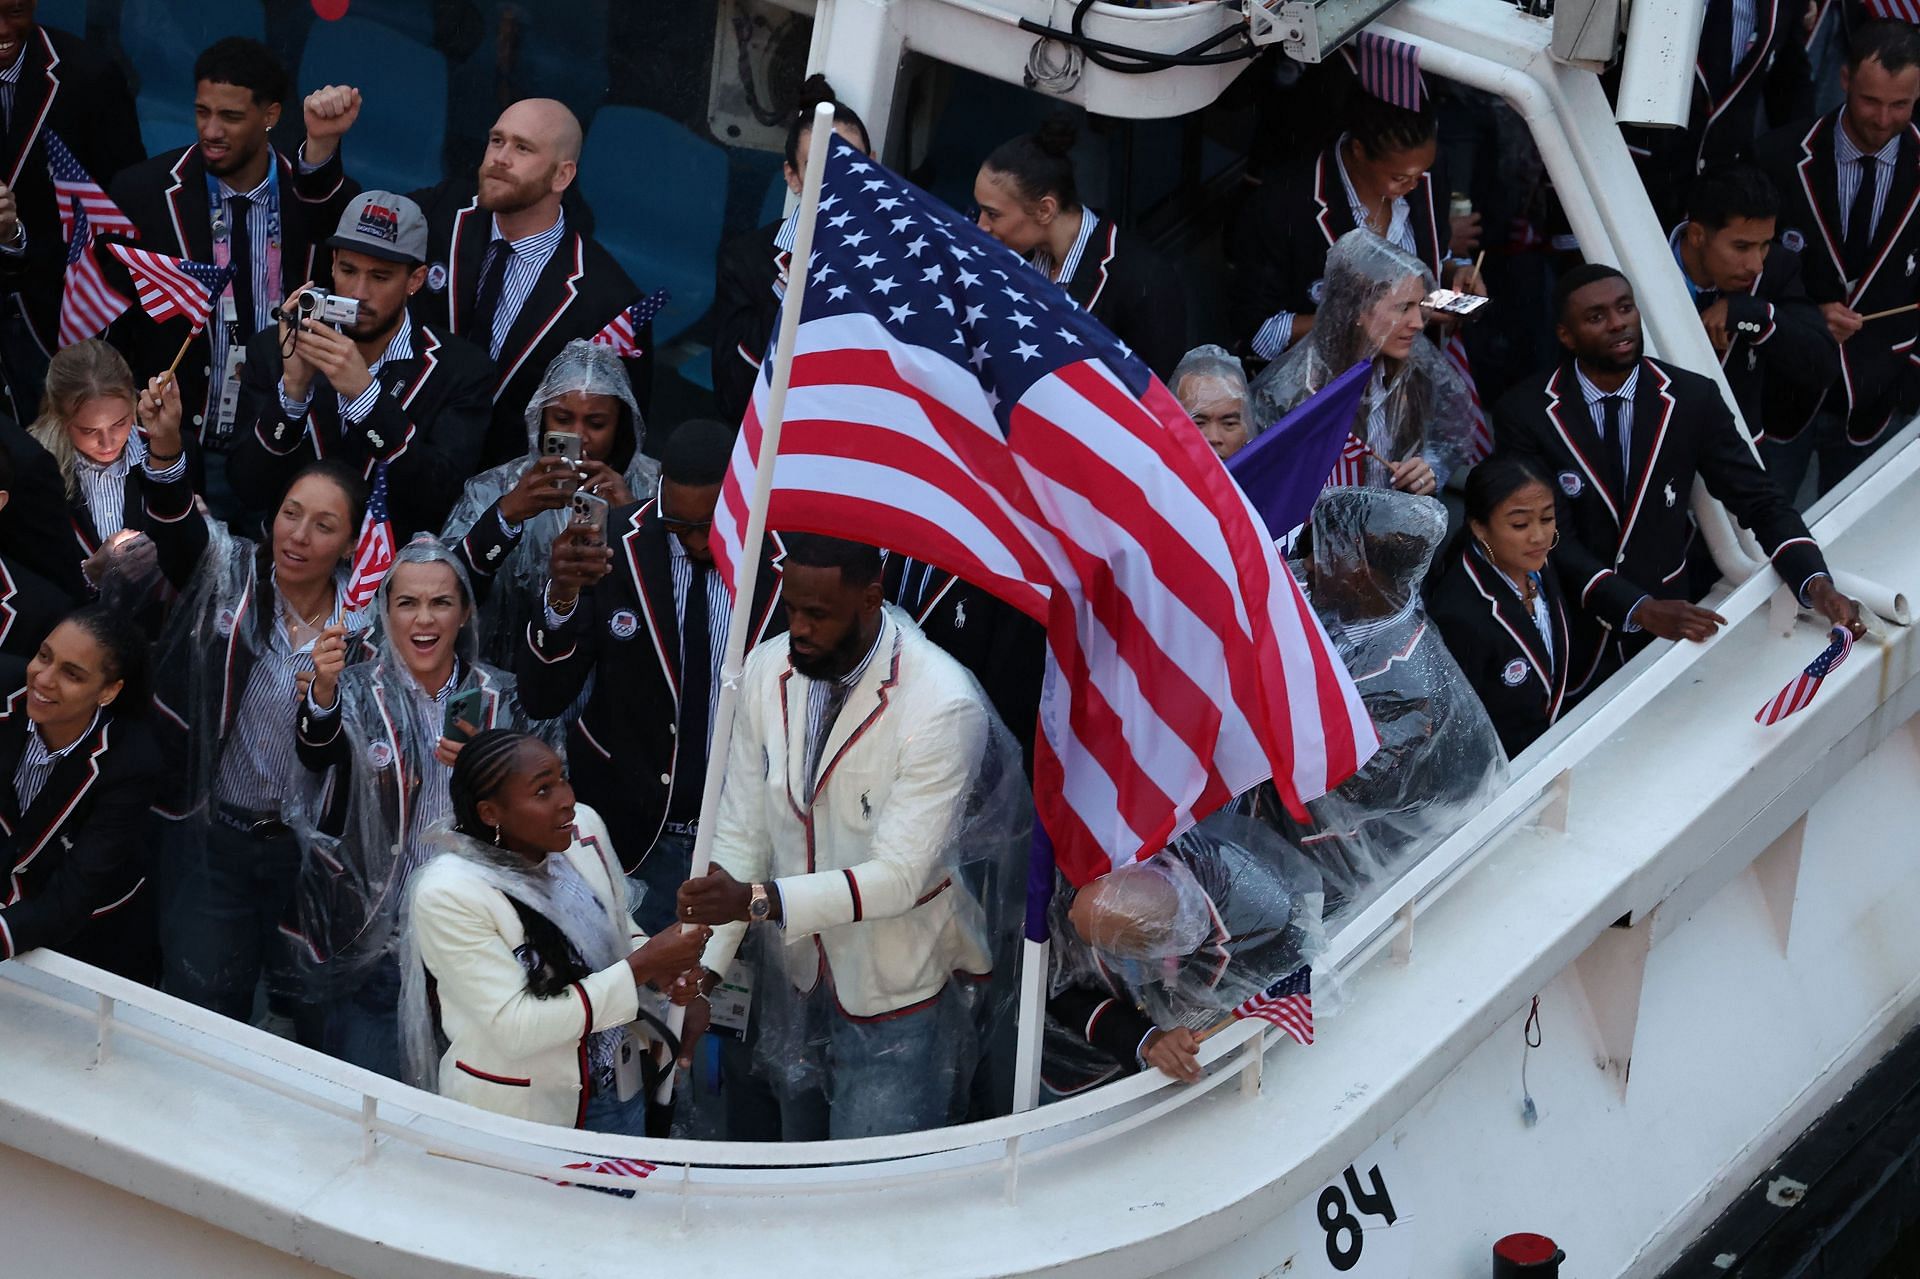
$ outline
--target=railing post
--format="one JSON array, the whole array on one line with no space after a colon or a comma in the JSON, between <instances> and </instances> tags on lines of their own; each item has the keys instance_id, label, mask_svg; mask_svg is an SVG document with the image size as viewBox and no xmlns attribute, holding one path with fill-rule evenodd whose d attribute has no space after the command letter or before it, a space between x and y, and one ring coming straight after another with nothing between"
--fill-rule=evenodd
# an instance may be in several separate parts
<instances>
[{"instance_id":1,"label":"railing post","mask_svg":"<svg viewBox=\"0 0 1920 1279\"><path fill-rule=\"evenodd\" d=\"M378 1099L371 1095L363 1093L361 1107L362 1149L360 1159L362 1163L369 1162L375 1153L377 1131L376 1127L378 1107Z\"/></svg>"},{"instance_id":2,"label":"railing post","mask_svg":"<svg viewBox=\"0 0 1920 1279\"><path fill-rule=\"evenodd\" d=\"M1252 1054L1251 1064L1243 1068L1241 1080L1242 1097L1253 1098L1261 1094L1263 1083L1265 1044L1267 1023L1262 1019L1257 1019L1256 1035L1242 1049Z\"/></svg>"},{"instance_id":3,"label":"railing post","mask_svg":"<svg viewBox=\"0 0 1920 1279\"><path fill-rule=\"evenodd\" d=\"M111 1039L115 1002L113 998L103 993L96 993L96 1039L93 1065L96 1069L103 1064L107 1058Z\"/></svg>"},{"instance_id":4,"label":"railing post","mask_svg":"<svg viewBox=\"0 0 1920 1279\"><path fill-rule=\"evenodd\" d=\"M1008 1206L1016 1206L1018 1194L1020 1134L1007 1138L1005 1154L1003 1160L1006 1170L1004 1200Z\"/></svg>"}]
</instances>

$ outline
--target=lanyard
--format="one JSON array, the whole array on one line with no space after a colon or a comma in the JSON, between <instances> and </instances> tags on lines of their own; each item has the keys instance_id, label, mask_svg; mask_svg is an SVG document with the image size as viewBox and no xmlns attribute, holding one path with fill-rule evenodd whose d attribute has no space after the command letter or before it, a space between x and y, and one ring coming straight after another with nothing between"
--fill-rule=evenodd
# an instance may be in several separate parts
<instances>
[{"instance_id":1,"label":"lanyard","mask_svg":"<svg viewBox=\"0 0 1920 1279\"><path fill-rule=\"evenodd\" d=\"M266 249L267 282L265 295L278 301L282 290L282 229L279 162L276 156L270 160L267 184L268 238ZM214 265L224 269L231 264L232 218L222 184L212 173L205 174L211 211ZM251 331L253 321L250 316L246 328ZM235 286L229 282L229 292Z\"/></svg>"}]
</instances>

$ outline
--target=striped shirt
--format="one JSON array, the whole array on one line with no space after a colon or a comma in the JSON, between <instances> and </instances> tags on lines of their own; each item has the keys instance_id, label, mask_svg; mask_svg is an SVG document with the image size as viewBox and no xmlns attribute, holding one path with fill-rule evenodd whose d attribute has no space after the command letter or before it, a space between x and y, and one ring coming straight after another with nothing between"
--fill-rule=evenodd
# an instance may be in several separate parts
<instances>
[{"instance_id":1,"label":"striped shirt","mask_svg":"<svg viewBox=\"0 0 1920 1279\"><path fill-rule=\"evenodd\" d=\"M492 358L498 362L507 338L522 308L567 231L565 213L561 210L551 228L513 241L506 241L495 217L489 246L496 242L506 242L511 250L503 281L500 302L495 314L489 349Z\"/></svg>"},{"instance_id":2,"label":"striped shirt","mask_svg":"<svg viewBox=\"0 0 1920 1279\"><path fill-rule=\"evenodd\" d=\"M1551 619L1540 574L1536 571L1525 575L1533 582L1534 594L1530 610L1534 625L1539 634L1550 662L1557 662L1554 651ZM1526 597L1522 590L1505 571L1492 561L1493 560L1476 544L1471 547L1473 554L1493 569L1495 574L1527 608ZM1543 676L1551 672L1542 672Z\"/></svg>"},{"instance_id":3,"label":"striped shirt","mask_svg":"<svg viewBox=\"0 0 1920 1279\"><path fill-rule=\"evenodd\" d=\"M695 567L700 568L707 599L709 667L707 725L709 747L721 688L721 673L730 623L731 597L721 575L709 565L696 566L678 537L669 536L670 566L677 624L684 637L687 595L692 586Z\"/></svg>"},{"instance_id":4,"label":"striped shirt","mask_svg":"<svg viewBox=\"0 0 1920 1279\"><path fill-rule=\"evenodd\" d=\"M99 723L101 711L97 709L87 729L63 748L51 751L45 743L38 725L30 721L23 751L13 778L18 811L24 815L37 799L57 763L93 734Z\"/></svg>"},{"instance_id":5,"label":"striped shirt","mask_svg":"<svg viewBox=\"0 0 1920 1279\"><path fill-rule=\"evenodd\" d=\"M357 424L365 421L377 404L382 391L378 373L389 361L413 359L412 322L404 308L400 315L400 322L386 348L367 368L372 380L367 388L351 401L336 391L335 396L341 418L345 421ZM307 416L313 399L313 386L310 381L306 397L297 401L289 396L283 376L278 387L281 408L289 421L299 422Z\"/></svg>"},{"instance_id":6,"label":"striped shirt","mask_svg":"<svg viewBox=\"0 0 1920 1279\"><path fill-rule=\"evenodd\" d=\"M103 466L81 455L76 455L74 474L80 497L86 506L99 542L103 543L124 528L126 481L133 467L145 461L146 449L139 433L130 433L125 446L114 462Z\"/></svg>"},{"instance_id":7,"label":"striped shirt","mask_svg":"<svg viewBox=\"0 0 1920 1279\"><path fill-rule=\"evenodd\" d=\"M1028 257L1029 264L1065 288L1079 267L1100 220L1095 211L1083 207L1080 227L1072 244L1056 270L1050 256L1043 246Z\"/></svg>"},{"instance_id":8,"label":"striped shirt","mask_svg":"<svg viewBox=\"0 0 1920 1279\"><path fill-rule=\"evenodd\" d=\"M1636 392L1640 366L1636 366L1616 392L1608 392L1594 385L1576 363L1576 376L1596 431L1604 443L1616 449L1620 455L1622 477L1627 477L1630 470L1631 447L1633 424L1633 398ZM1608 440L1606 433L1606 399L1611 395L1619 398L1618 417L1619 440Z\"/></svg>"},{"instance_id":9,"label":"striped shirt","mask_svg":"<svg viewBox=\"0 0 1920 1279\"><path fill-rule=\"evenodd\" d=\"M272 279L270 252L273 215L270 203L277 158L270 160L267 175L252 190L241 193L220 179L217 186L220 207L209 210L212 224L219 225L230 215L232 197L243 196L249 201L244 232L250 249L252 316L237 316L243 343L274 322L271 310L281 302L280 281ZM227 327L216 321L206 326L210 347L209 420L219 407L229 342ZM229 284L229 290L238 305L238 295Z\"/></svg>"},{"instance_id":10,"label":"striped shirt","mask_svg":"<svg viewBox=\"0 0 1920 1279\"><path fill-rule=\"evenodd\" d=\"M23 41L11 64L0 68L0 119L7 129L11 129L13 107L24 63L26 45Z\"/></svg>"},{"instance_id":11,"label":"striped shirt","mask_svg":"<svg viewBox=\"0 0 1920 1279\"><path fill-rule=\"evenodd\" d=\"M1256 333L1251 344L1255 354L1266 360L1277 359L1290 345L1295 312L1282 310L1267 319ZM1335 163L1355 226L1363 229L1371 226L1371 211L1356 191L1344 162L1344 149L1352 135L1343 133L1333 149ZM1383 236L1388 242L1417 257L1418 249L1412 230L1410 206L1403 195L1394 199L1390 208L1388 228Z\"/></svg>"},{"instance_id":12,"label":"striped shirt","mask_svg":"<svg viewBox=\"0 0 1920 1279\"><path fill-rule=\"evenodd\" d=\"M1729 66L1736 71L1742 66L1757 39L1757 0L1731 0L1731 43L1729 59Z\"/></svg>"},{"instance_id":13,"label":"striped shirt","mask_svg":"<svg viewBox=\"0 0 1920 1279\"><path fill-rule=\"evenodd\" d=\"M1845 234L1846 222L1862 180L1861 157L1865 154L1853 141L1843 123L1835 123L1835 154L1838 206L1842 220L1841 233ZM1890 187L1894 166L1898 160L1900 137L1898 134L1872 155L1875 160L1875 187L1872 199L1869 227L1869 235L1876 235Z\"/></svg>"},{"instance_id":14,"label":"striped shirt","mask_svg":"<svg viewBox=\"0 0 1920 1279\"><path fill-rule=\"evenodd\" d=\"M217 768L213 795L219 802L251 812L278 811L295 759L299 672L312 670L312 648L319 631L328 625L345 624L350 636L372 625L369 613L344 609L339 580L335 581L333 606L328 618L297 647L290 642L277 590L262 590L261 597L275 600L276 615L268 629L268 646L258 655L243 692Z\"/></svg>"},{"instance_id":15,"label":"striped shirt","mask_svg":"<svg viewBox=\"0 0 1920 1279\"><path fill-rule=\"evenodd\" d=\"M879 634L863 658L845 675L836 680L807 680L807 785L809 804L813 797L820 760L828 737L847 698L871 664L879 646Z\"/></svg>"},{"instance_id":16,"label":"striped shirt","mask_svg":"<svg viewBox=\"0 0 1920 1279\"><path fill-rule=\"evenodd\" d=\"M445 705L463 675L461 663L457 659L448 679L436 693L427 694L410 675L403 673L419 719L426 729L427 741L419 743L421 766L406 852L406 863L401 883L440 850L428 838L437 826L450 824L452 813L449 786L451 768L440 761L436 753L439 733L445 721Z\"/></svg>"}]
</instances>

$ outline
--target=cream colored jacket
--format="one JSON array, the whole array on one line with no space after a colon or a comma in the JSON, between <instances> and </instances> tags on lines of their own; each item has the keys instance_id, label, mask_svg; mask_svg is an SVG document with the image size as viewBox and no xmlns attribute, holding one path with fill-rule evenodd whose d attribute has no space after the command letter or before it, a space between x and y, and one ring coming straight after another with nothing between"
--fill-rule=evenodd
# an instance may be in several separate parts
<instances>
[{"instance_id":1,"label":"cream colored jacket","mask_svg":"<svg viewBox=\"0 0 1920 1279\"><path fill-rule=\"evenodd\" d=\"M537 998L528 991L526 972L515 952L527 938L510 900L461 856L443 852L418 872L412 918L421 956L435 984L442 1030L451 1043L440 1064L439 1093L494 1112L569 1127L580 1125L587 1096L587 1035L631 1023L638 1014L640 996L630 967L623 961L586 977L555 998ZM576 814L577 838L565 854L601 901L627 888L602 820L590 807L579 805Z\"/></svg>"},{"instance_id":2,"label":"cream colored jacket","mask_svg":"<svg viewBox=\"0 0 1920 1279\"><path fill-rule=\"evenodd\" d=\"M809 681L792 671L784 634L761 643L748 658L715 836L713 860L741 882L778 881L784 921L753 926L775 929L785 974L796 989L809 992L824 975L844 1012L859 1019L894 1013L934 998L954 974L984 975L990 971L980 907L949 866L951 835L985 745L990 713L964 669L891 608L884 615L873 658L846 701L820 754L815 801L804 802ZM723 973L744 937L747 924L716 928L703 962Z\"/></svg>"}]
</instances>

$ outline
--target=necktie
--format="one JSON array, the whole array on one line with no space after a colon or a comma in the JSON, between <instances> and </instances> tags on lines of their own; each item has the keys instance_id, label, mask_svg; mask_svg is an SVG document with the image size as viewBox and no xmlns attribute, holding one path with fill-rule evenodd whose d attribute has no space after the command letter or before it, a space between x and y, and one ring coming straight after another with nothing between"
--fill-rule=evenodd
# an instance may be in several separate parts
<instances>
[{"instance_id":1,"label":"necktie","mask_svg":"<svg viewBox=\"0 0 1920 1279\"><path fill-rule=\"evenodd\" d=\"M234 269L233 288L236 316L241 338L244 342L255 333L257 325L255 308L252 251L248 219L252 201L247 195L234 195L228 198L230 262Z\"/></svg>"},{"instance_id":2,"label":"necktie","mask_svg":"<svg viewBox=\"0 0 1920 1279\"><path fill-rule=\"evenodd\" d=\"M1845 254L1848 273L1852 280L1857 282L1871 266L1873 249L1872 232L1872 214L1877 184L1877 159L1863 154L1859 159L1860 181L1847 214L1845 234Z\"/></svg>"},{"instance_id":3,"label":"necktie","mask_svg":"<svg viewBox=\"0 0 1920 1279\"><path fill-rule=\"evenodd\" d=\"M494 334L496 320L502 298L505 274L513 252L511 244L503 239L495 239L489 246L476 295L469 335L487 348L492 356L497 358L501 344Z\"/></svg>"},{"instance_id":4,"label":"necktie","mask_svg":"<svg viewBox=\"0 0 1920 1279\"><path fill-rule=\"evenodd\" d=\"M674 789L676 809L686 804L696 814L703 794L708 747L711 670L710 616L707 581L710 570L699 563L693 563L684 603L681 640L681 695L678 733L681 745Z\"/></svg>"},{"instance_id":5,"label":"necktie","mask_svg":"<svg viewBox=\"0 0 1920 1279\"><path fill-rule=\"evenodd\" d=\"M1613 495L1617 500L1624 497L1627 452L1621 429L1621 409L1623 397L1611 394L1602 398L1603 414L1603 430L1602 465L1607 471L1607 480Z\"/></svg>"},{"instance_id":6,"label":"necktie","mask_svg":"<svg viewBox=\"0 0 1920 1279\"><path fill-rule=\"evenodd\" d=\"M1698 45L1700 63L1707 72L1715 89L1730 83L1734 69L1740 61L1732 49L1733 33L1733 0L1708 0Z\"/></svg>"}]
</instances>

